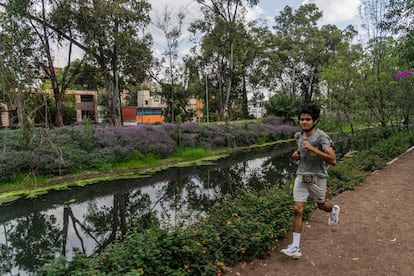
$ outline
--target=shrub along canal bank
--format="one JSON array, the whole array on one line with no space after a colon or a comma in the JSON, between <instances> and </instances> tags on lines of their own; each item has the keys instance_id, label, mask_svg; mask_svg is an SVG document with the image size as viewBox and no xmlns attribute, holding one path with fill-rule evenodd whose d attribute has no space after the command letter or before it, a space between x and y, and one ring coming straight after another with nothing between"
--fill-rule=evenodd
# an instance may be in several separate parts
<instances>
[{"instance_id":1,"label":"shrub along canal bank","mask_svg":"<svg viewBox=\"0 0 414 276\"><path fill-rule=\"evenodd\" d=\"M257 193L241 191L239 196L225 199L211 208L205 215L192 224L174 228L161 227L155 223L146 229L138 228L132 229L125 238L108 246L103 252L87 257L83 255L77 256L69 263L62 257L50 264L43 267L39 273L43 275L82 275L105 274L140 275L214 275L225 272L228 267L240 261L251 258L263 256L284 236L290 226L293 209L291 194L291 187L287 185L281 188L272 188ZM377 143L368 149L354 154L351 159L346 159L337 166L329 168L329 190L331 196L354 187L363 181L365 177L373 171L380 169L389 161L400 155L414 144L414 135L412 131L404 131ZM314 207L313 203L308 205L304 217L308 217Z\"/></svg>"},{"instance_id":2,"label":"shrub along canal bank","mask_svg":"<svg viewBox=\"0 0 414 276\"><path fill-rule=\"evenodd\" d=\"M48 179L44 178L33 184L22 184L21 182L7 185L0 185L0 205L12 202L19 199L26 198L35 198L52 190L65 190L76 186L80 187L107 181L149 177L155 173L169 168L178 167L183 167L204 165L232 155L239 152L256 150L260 148L266 148L281 144L289 143L293 142L293 139L288 139L256 145L252 145L244 147L229 148L211 149L200 148L186 149L180 151L176 154L169 158L161 159L151 156L144 159L140 163L130 162L120 162L112 168L104 171L86 171L79 173L60 176L55 176Z\"/></svg>"},{"instance_id":3,"label":"shrub along canal bank","mask_svg":"<svg viewBox=\"0 0 414 276\"><path fill-rule=\"evenodd\" d=\"M0 141L3 147L0 165L0 203L12 201L22 197L35 197L46 192L51 189L64 189L70 186L79 186L120 178L130 178L143 177L172 166L181 166L192 165L227 156L233 152L258 145L263 146L291 138L298 127L283 124L279 118L270 117L265 119L237 124L210 124L202 125L194 123L155 125L145 125L133 127L120 127L100 125L84 125L51 129L35 128L29 137L22 129L12 130L0 130Z\"/></svg>"}]
</instances>

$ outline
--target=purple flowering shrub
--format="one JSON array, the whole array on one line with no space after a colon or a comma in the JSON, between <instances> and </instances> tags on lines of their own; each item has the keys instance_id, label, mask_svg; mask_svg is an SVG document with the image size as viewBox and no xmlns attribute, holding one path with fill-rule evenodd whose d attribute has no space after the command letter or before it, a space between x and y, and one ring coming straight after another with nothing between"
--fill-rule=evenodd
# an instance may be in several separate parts
<instances>
[{"instance_id":1,"label":"purple flowering shrub","mask_svg":"<svg viewBox=\"0 0 414 276\"><path fill-rule=\"evenodd\" d=\"M215 147L223 147L227 145L227 141L225 135L224 129L224 125L219 125L213 124L215 125L203 125L200 130L199 134L196 137L196 144L202 147L212 148Z\"/></svg>"},{"instance_id":2,"label":"purple flowering shrub","mask_svg":"<svg viewBox=\"0 0 414 276\"><path fill-rule=\"evenodd\" d=\"M91 169L101 169L110 167L114 162L121 162L139 158L149 155L154 155L164 159L180 148L189 148L198 147L211 148L244 146L263 143L292 137L297 128L289 125L280 124L280 120L275 117L253 123L243 123L201 124L193 123L153 125L139 125L134 127L99 125L90 125L70 126L52 129L36 128L33 135L29 148L23 146L24 141L23 137L24 133L21 129L1 131L0 142L5 145L4 150L0 157L0 182L5 183L14 181L24 175L61 175Z\"/></svg>"},{"instance_id":3,"label":"purple flowering shrub","mask_svg":"<svg viewBox=\"0 0 414 276\"><path fill-rule=\"evenodd\" d=\"M197 123L191 122L187 122L180 125L181 129L182 132L187 133L199 133L201 129L201 125Z\"/></svg>"},{"instance_id":4,"label":"purple flowering shrub","mask_svg":"<svg viewBox=\"0 0 414 276\"><path fill-rule=\"evenodd\" d=\"M403 78L411 76L413 73L413 68L409 68L411 69L406 69L395 74L393 78L397 81Z\"/></svg>"},{"instance_id":5,"label":"purple flowering shrub","mask_svg":"<svg viewBox=\"0 0 414 276\"><path fill-rule=\"evenodd\" d=\"M10 151L8 148L8 151L2 153L0 159L0 183L6 183L14 181L18 176L22 174L22 172L29 172L30 168L30 156L27 151Z\"/></svg>"},{"instance_id":6,"label":"purple flowering shrub","mask_svg":"<svg viewBox=\"0 0 414 276\"><path fill-rule=\"evenodd\" d=\"M105 156L110 156L117 152L121 154L121 157L126 158L126 162L133 152L139 152L143 154L153 154L158 155L161 157L165 157L176 151L177 145L172 137L168 127L164 128L160 125L142 125L135 127L116 127L106 126L104 127L96 126L94 135L98 146L97 150ZM115 161L120 161L123 159L118 157Z\"/></svg>"}]
</instances>

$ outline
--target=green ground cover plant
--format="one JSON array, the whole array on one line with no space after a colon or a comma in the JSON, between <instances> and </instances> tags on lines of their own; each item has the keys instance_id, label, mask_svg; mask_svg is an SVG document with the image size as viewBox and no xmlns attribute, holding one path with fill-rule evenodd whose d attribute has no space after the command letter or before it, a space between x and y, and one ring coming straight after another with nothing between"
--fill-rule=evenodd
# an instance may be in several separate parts
<instances>
[{"instance_id":1,"label":"green ground cover plant","mask_svg":"<svg viewBox=\"0 0 414 276\"><path fill-rule=\"evenodd\" d=\"M88 257L80 254L76 255L70 263L62 257L45 266L39 271L39 275L218 275L225 272L228 267L240 261L263 256L285 235L291 223L291 217L293 213L292 183L281 187L273 187L261 192L253 192L241 191L236 197L228 197L208 210L208 212L193 223L174 228L167 228L153 223L148 229L134 228L123 240L113 243L102 252ZM330 196L334 195L346 190L352 189L373 171L382 168L388 162L405 151L414 144L414 131L403 131L391 137L381 140L368 149L355 153L352 158L341 161L338 166L329 168L329 186ZM304 218L308 218L315 205L307 204Z\"/></svg>"}]
</instances>

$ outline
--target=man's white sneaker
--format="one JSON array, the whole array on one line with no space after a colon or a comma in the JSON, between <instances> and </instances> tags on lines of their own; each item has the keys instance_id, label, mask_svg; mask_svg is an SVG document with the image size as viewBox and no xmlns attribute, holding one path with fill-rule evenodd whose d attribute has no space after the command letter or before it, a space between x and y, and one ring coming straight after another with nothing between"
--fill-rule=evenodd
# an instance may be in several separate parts
<instances>
[{"instance_id":1,"label":"man's white sneaker","mask_svg":"<svg viewBox=\"0 0 414 276\"><path fill-rule=\"evenodd\" d=\"M335 225L339 223L339 219L340 207L337 205L335 205L333 206L328 219L328 225Z\"/></svg>"},{"instance_id":2,"label":"man's white sneaker","mask_svg":"<svg viewBox=\"0 0 414 276\"><path fill-rule=\"evenodd\" d=\"M280 252L288 256L295 258L300 258L301 256L301 251L299 247L291 245L289 245L286 249L282 249Z\"/></svg>"}]
</instances>

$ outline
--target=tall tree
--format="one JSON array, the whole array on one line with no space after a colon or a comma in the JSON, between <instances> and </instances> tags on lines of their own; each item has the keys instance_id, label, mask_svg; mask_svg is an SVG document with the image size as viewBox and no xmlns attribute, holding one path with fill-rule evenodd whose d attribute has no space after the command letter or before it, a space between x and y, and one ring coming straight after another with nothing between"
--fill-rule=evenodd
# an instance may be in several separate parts
<instances>
[{"instance_id":1,"label":"tall tree","mask_svg":"<svg viewBox=\"0 0 414 276\"><path fill-rule=\"evenodd\" d=\"M58 37L55 31L48 25L52 22L54 14L58 6L58 2L44 0L38 1L27 0L23 1L9 0L5 3L1 3L7 8L9 18L19 18L19 24L30 29L33 35L36 39L33 48L37 47L36 57L37 66L41 68L43 77L50 79L51 87L55 101L55 108L56 110L54 122L56 126L63 126L62 105L66 89L71 80L67 78L67 69L64 69L60 79L56 74L55 65L56 60L53 56L51 43L58 43ZM68 52L68 64L70 64L72 52L72 43L69 41ZM70 21L68 21L66 30L62 30L67 32L68 37L72 37Z\"/></svg>"},{"instance_id":2,"label":"tall tree","mask_svg":"<svg viewBox=\"0 0 414 276\"><path fill-rule=\"evenodd\" d=\"M275 31L273 49L277 55L276 62L282 64L283 66L275 64L275 68L280 68L280 73L275 72L280 84L279 90L292 96L301 96L306 103L316 99L320 94L320 69L328 59L328 48L335 45L329 45L332 41L326 40L326 35L317 27L317 21L322 17L322 13L315 4L308 4L300 7L294 12L290 6L286 6L279 16L275 17Z\"/></svg>"},{"instance_id":3,"label":"tall tree","mask_svg":"<svg viewBox=\"0 0 414 276\"><path fill-rule=\"evenodd\" d=\"M364 84L366 88L365 93L367 99L371 106L369 106L370 111L374 113L371 115L379 118L383 128L385 129L390 118L388 114L389 110L389 97L392 92L387 84L392 78L393 73L388 70L388 63L389 59L392 54L391 50L394 46L394 45L390 38L391 32L390 30L384 27L383 23L387 13L388 13L387 0L367 0L363 2L365 7L363 17L365 22L364 26L368 36L369 42L366 48L367 56L366 65L367 65L365 74L367 79Z\"/></svg>"},{"instance_id":4,"label":"tall tree","mask_svg":"<svg viewBox=\"0 0 414 276\"><path fill-rule=\"evenodd\" d=\"M235 91L236 89L235 99L231 99L231 105L234 103L241 107L241 116L245 119L249 118L248 107L248 89L253 89L254 83L253 73L256 67L256 61L262 54L263 49L262 49L259 36L261 31L260 27L256 25L256 22L252 22L246 26L240 24L237 33L236 31L235 48L235 81Z\"/></svg>"},{"instance_id":5,"label":"tall tree","mask_svg":"<svg viewBox=\"0 0 414 276\"><path fill-rule=\"evenodd\" d=\"M385 17L382 21L381 28L392 31L398 38L398 45L396 49L397 51L396 53L402 63L407 63L411 65L409 66L414 66L414 1L398 0L388 0L387 10L385 14Z\"/></svg>"},{"instance_id":6,"label":"tall tree","mask_svg":"<svg viewBox=\"0 0 414 276\"><path fill-rule=\"evenodd\" d=\"M184 90L184 88L179 84L180 77L180 69L178 64L180 40L182 35L182 26L185 16L183 12L175 13L174 9L170 8L169 6L165 6L163 12L156 21L155 26L163 33L165 40L164 52L162 54L162 59L154 64L160 69L165 69L162 73L157 76L153 73L150 75L161 85L163 98L167 99L168 105L167 109L165 113L167 120L171 122L175 121L176 112L181 113L185 111L185 104L181 105L180 103L187 103L187 98L181 99L180 100L179 95L185 96ZM164 79L159 77L165 75Z\"/></svg>"},{"instance_id":7,"label":"tall tree","mask_svg":"<svg viewBox=\"0 0 414 276\"><path fill-rule=\"evenodd\" d=\"M235 81L235 55L237 31L241 29L240 26L245 24L244 11L244 2L240 0L230 0L226 1L212 0L208 1L200 0L196 0L202 6L201 10L204 15L204 19L200 19L193 23L191 29L194 33L198 31L204 34L201 45L206 66L209 70L213 70L217 84L220 104L220 118L222 119L231 117L231 111L232 107L231 94L235 92L233 85ZM246 3L252 7L257 4L258 0L250 0Z\"/></svg>"},{"instance_id":8,"label":"tall tree","mask_svg":"<svg viewBox=\"0 0 414 276\"><path fill-rule=\"evenodd\" d=\"M152 58L150 48L151 37L145 34L141 36L141 33L150 20L148 13L150 9L150 5L145 1L107 0L73 0L69 2L62 2L60 13L68 15L67 20L74 22L75 29L77 33L77 38L85 48L88 54L92 55L100 69L105 82L105 89L108 101L108 118L111 123L115 125L121 124L120 100L120 75L125 78L130 77L141 81L145 79L145 71L151 62Z\"/></svg>"},{"instance_id":9,"label":"tall tree","mask_svg":"<svg viewBox=\"0 0 414 276\"><path fill-rule=\"evenodd\" d=\"M359 95L360 93L362 78L362 72L360 69L363 53L361 45L352 43L352 40L357 33L352 26L348 26L346 30L338 33L340 42L335 52L331 54L329 62L322 68L322 79L326 82L327 96L326 102L328 107L333 111L337 112L338 120L348 122L352 132L354 132L353 121L357 111L366 109L363 98Z\"/></svg>"},{"instance_id":10,"label":"tall tree","mask_svg":"<svg viewBox=\"0 0 414 276\"><path fill-rule=\"evenodd\" d=\"M28 149L32 148L31 141L33 137L32 133L34 125L34 119L35 111L29 107L32 96L31 92L35 91L36 85L36 79L40 73L38 65L37 54L38 48L34 47L35 43L35 35L29 26L21 24L18 16L10 16L10 9L17 8L12 6L8 6L8 10L4 12L0 12L0 28L2 31L0 34L0 87L2 95L2 101L9 104L9 108L15 108L17 111L17 120L19 125L23 130L24 146Z\"/></svg>"}]
</instances>

